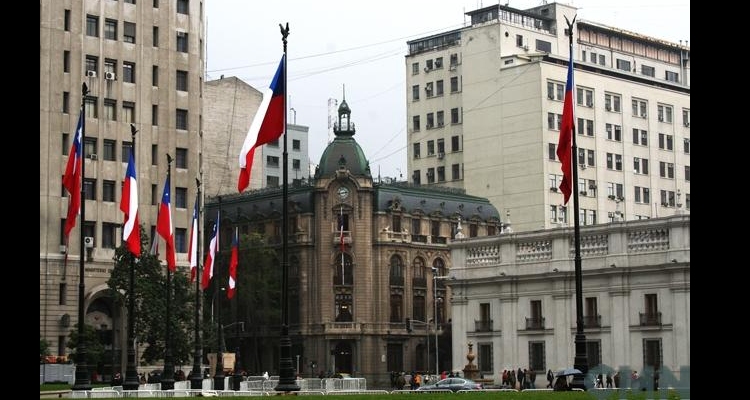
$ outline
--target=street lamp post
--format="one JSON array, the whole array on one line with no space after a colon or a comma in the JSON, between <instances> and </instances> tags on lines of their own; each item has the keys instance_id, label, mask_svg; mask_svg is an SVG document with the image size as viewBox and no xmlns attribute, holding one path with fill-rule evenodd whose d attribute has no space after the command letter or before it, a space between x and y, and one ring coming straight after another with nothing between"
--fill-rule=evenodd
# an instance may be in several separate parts
<instances>
[{"instance_id":1,"label":"street lamp post","mask_svg":"<svg viewBox=\"0 0 750 400\"><path fill-rule=\"evenodd\" d=\"M438 329L439 326L438 311L437 280L450 278L450 276L437 276L438 270L436 267L432 267L433 277L433 299L434 307L435 329L435 346L436 350L435 363L435 373L439 375L439 352Z\"/></svg>"}]
</instances>

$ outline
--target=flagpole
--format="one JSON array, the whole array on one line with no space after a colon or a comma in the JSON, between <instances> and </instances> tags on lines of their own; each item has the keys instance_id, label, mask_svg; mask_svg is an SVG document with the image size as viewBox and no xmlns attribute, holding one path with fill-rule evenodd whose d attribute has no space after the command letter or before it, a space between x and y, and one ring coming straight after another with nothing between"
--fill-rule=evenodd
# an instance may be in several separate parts
<instances>
[{"instance_id":1,"label":"flagpole","mask_svg":"<svg viewBox=\"0 0 750 400\"><path fill-rule=\"evenodd\" d=\"M171 342L171 299L172 295L171 280L172 276L169 264L169 258L168 256L167 266L166 297L165 346L164 367L161 382L161 390L170 390L174 389L174 373L173 354ZM166 155L168 164L166 184L171 185L171 171L172 157L167 153ZM169 205L170 209L172 201L170 197ZM165 188L164 191L170 190L171 193L171 188ZM171 226L170 228L170 234L173 234ZM170 215L170 225L172 222Z\"/></svg>"},{"instance_id":2,"label":"flagpole","mask_svg":"<svg viewBox=\"0 0 750 400\"><path fill-rule=\"evenodd\" d=\"M84 336L84 322L85 314L84 310L85 274L85 241L84 237L85 211L85 189L83 182L85 177L84 162L83 157L79 160L81 169L80 180L80 228L79 273L78 314L77 336L78 340L76 346L76 365L75 380L74 384L70 389L74 391L81 390L91 390L91 384L86 360L87 356L87 351ZM85 101L89 91L85 82L82 82L81 118L81 137L80 146L84 146L85 140ZM85 156L85 151L81 151L82 156Z\"/></svg>"},{"instance_id":3,"label":"flagpole","mask_svg":"<svg viewBox=\"0 0 750 400\"><path fill-rule=\"evenodd\" d=\"M201 219L200 215L201 211L200 203L201 195L201 181L196 177L197 194L195 206L198 211L196 224L197 224L196 234L193 240L196 240L197 251L194 255L196 264L195 277L195 297L194 320L194 338L195 344L193 362L193 367L190 375L191 389L202 389L203 374L201 370L202 356L202 346L200 334L200 307L201 303L200 286L200 279L201 275L200 270L201 241L198 233Z\"/></svg>"},{"instance_id":4,"label":"flagpole","mask_svg":"<svg viewBox=\"0 0 750 400\"><path fill-rule=\"evenodd\" d=\"M287 38L289 34L289 25L287 21L286 26L279 24L282 36L284 57L283 78L284 127L283 156L283 181L282 234L282 293L281 312L282 320L280 341L279 380L275 390L281 392L299 391L300 387L296 383L291 354L291 340L289 336L288 291L288 239L287 235L288 229L288 171L287 130L286 120L288 115L287 108Z\"/></svg>"},{"instance_id":5,"label":"flagpole","mask_svg":"<svg viewBox=\"0 0 750 400\"><path fill-rule=\"evenodd\" d=\"M136 367L134 339L135 341L135 295L134 291L135 283L135 256L132 252L131 264L129 274L128 305L128 336L127 340L128 344L126 372L123 387L124 390L137 390L139 385ZM130 124L132 143L131 153L136 151L136 133L138 132L133 124ZM140 226L136 225L132 229L140 229ZM135 159L135 153L133 153L133 159ZM134 219L136 216L132 216Z\"/></svg>"},{"instance_id":6,"label":"flagpole","mask_svg":"<svg viewBox=\"0 0 750 400\"><path fill-rule=\"evenodd\" d=\"M214 377L214 390L225 390L224 380L225 380L223 361L223 354L224 350L223 343L223 332L221 314L221 296L220 292L221 288L217 265L218 254L220 253L220 235L221 201L221 196L218 196L218 210L216 223L220 227L216 231L216 255L214 260L213 258L214 286L215 290L214 297L216 299L217 331L217 350L216 365Z\"/></svg>"},{"instance_id":7,"label":"flagpole","mask_svg":"<svg viewBox=\"0 0 750 400\"><path fill-rule=\"evenodd\" d=\"M578 154L577 150L575 129L574 125L571 133L572 147L572 187L574 206L574 236L575 254L574 258L575 274L576 325L574 367L582 372L579 374L575 374L570 387L586 390L584 379L585 375L588 371L588 363L586 347L586 340L584 332L582 288L582 270L580 248L579 194L578 193L578 171L577 164ZM570 69L574 72L573 59L573 39L574 25L576 17L574 16L572 23L566 18L569 33ZM577 92L574 86L572 89L574 95ZM576 102L572 102L572 107L575 107Z\"/></svg>"}]
</instances>

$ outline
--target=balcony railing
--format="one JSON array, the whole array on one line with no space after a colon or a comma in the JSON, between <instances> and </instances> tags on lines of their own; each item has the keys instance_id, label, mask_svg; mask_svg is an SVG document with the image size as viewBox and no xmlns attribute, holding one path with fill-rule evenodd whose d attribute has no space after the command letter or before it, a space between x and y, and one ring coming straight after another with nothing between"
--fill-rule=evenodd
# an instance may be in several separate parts
<instances>
[{"instance_id":1,"label":"balcony railing","mask_svg":"<svg viewBox=\"0 0 750 400\"><path fill-rule=\"evenodd\" d=\"M390 286L404 286L404 277L402 276L390 276L389 278L389 282Z\"/></svg>"},{"instance_id":2,"label":"balcony railing","mask_svg":"<svg viewBox=\"0 0 750 400\"><path fill-rule=\"evenodd\" d=\"M412 234L411 237L412 242L425 243L427 243L427 237L426 235Z\"/></svg>"},{"instance_id":3,"label":"balcony railing","mask_svg":"<svg viewBox=\"0 0 750 400\"><path fill-rule=\"evenodd\" d=\"M584 328L597 328L601 327L601 316L599 315L595 315L591 316L584 316L583 319Z\"/></svg>"},{"instance_id":4,"label":"balcony railing","mask_svg":"<svg viewBox=\"0 0 750 400\"><path fill-rule=\"evenodd\" d=\"M526 328L527 330L531 330L544 329L544 324L545 320L542 316L542 318L526 318Z\"/></svg>"},{"instance_id":5,"label":"balcony railing","mask_svg":"<svg viewBox=\"0 0 750 400\"><path fill-rule=\"evenodd\" d=\"M661 312L656 313L639 313L640 325L643 326L661 326Z\"/></svg>"},{"instance_id":6,"label":"balcony railing","mask_svg":"<svg viewBox=\"0 0 750 400\"><path fill-rule=\"evenodd\" d=\"M422 277L413 277L412 280L412 286L415 287L426 288L426 278Z\"/></svg>"},{"instance_id":7,"label":"balcony railing","mask_svg":"<svg viewBox=\"0 0 750 400\"><path fill-rule=\"evenodd\" d=\"M493 330L493 320L475 320L475 332L492 332Z\"/></svg>"}]
</instances>

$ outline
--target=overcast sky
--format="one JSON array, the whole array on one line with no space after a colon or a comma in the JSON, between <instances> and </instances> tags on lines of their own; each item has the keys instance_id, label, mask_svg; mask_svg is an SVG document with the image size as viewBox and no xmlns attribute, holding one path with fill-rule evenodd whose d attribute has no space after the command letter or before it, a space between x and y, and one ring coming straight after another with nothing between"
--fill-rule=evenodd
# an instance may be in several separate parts
<instances>
[{"instance_id":1,"label":"overcast sky","mask_svg":"<svg viewBox=\"0 0 750 400\"><path fill-rule=\"evenodd\" d=\"M405 57L409 40L461 27L466 20L463 13L496 3L491 1L463 0L386 0L374 1L352 0L284 0L262 1L238 0L207 0L206 4L208 80L218 79L221 75L237 77L259 90L268 87L283 52L279 23L289 23L290 31L288 39L288 90L290 113L287 122L308 126L310 161L316 165L329 141L328 107L329 99L341 101L345 93L356 128L355 138L369 160L373 176L406 178L406 118ZM690 40L690 9L688 0L577 0L560 2L578 6L578 18L640 33L676 43ZM524 9L542 4L542 0L510 0L510 7ZM237 162L235 154L230 162Z\"/></svg>"}]
</instances>

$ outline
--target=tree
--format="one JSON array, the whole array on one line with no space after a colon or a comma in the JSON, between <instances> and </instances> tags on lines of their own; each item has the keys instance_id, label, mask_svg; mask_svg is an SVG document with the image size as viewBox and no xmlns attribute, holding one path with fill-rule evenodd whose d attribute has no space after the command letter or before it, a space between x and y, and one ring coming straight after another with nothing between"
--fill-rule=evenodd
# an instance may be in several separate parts
<instances>
[{"instance_id":1,"label":"tree","mask_svg":"<svg viewBox=\"0 0 750 400\"><path fill-rule=\"evenodd\" d=\"M100 340L99 333L93 326L84 323L83 338L86 348L86 362L88 366L97 366L101 360L104 353L104 346ZM69 339L65 346L71 349L70 359L78 361L77 354L77 350L79 343L78 327L72 329L69 335Z\"/></svg>"},{"instance_id":2,"label":"tree","mask_svg":"<svg viewBox=\"0 0 750 400\"><path fill-rule=\"evenodd\" d=\"M135 323L134 330L137 341L148 345L141 355L143 361L150 364L164 358L166 326L166 265L161 265L157 255L149 254L149 238L141 225L141 257L137 260L123 244L115 250L115 266L111 276L107 283L113 293L116 304L127 307L130 295L135 295L134 318ZM172 296L170 313L171 335L171 348L175 365L186 364L192 359L192 339L194 307L194 297L185 268L179 268L172 274L171 283ZM134 293L129 293L130 268L135 268Z\"/></svg>"},{"instance_id":3,"label":"tree","mask_svg":"<svg viewBox=\"0 0 750 400\"><path fill-rule=\"evenodd\" d=\"M46 356L50 355L49 349L50 345L48 341L40 336L40 362L44 362L46 358Z\"/></svg>"}]
</instances>

